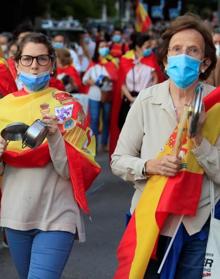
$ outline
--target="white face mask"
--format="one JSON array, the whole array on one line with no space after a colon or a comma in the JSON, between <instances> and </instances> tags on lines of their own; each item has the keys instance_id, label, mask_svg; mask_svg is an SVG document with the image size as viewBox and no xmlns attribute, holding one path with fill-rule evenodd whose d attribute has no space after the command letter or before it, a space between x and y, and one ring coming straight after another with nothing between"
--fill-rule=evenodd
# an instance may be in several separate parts
<instances>
[{"instance_id":1,"label":"white face mask","mask_svg":"<svg viewBox=\"0 0 220 279\"><path fill-rule=\"evenodd\" d=\"M219 56L220 56L220 44L215 44L216 50L216 55Z\"/></svg>"},{"instance_id":2,"label":"white face mask","mask_svg":"<svg viewBox=\"0 0 220 279\"><path fill-rule=\"evenodd\" d=\"M5 44L1 45L1 48L4 53L7 49L7 46L8 45Z\"/></svg>"}]
</instances>

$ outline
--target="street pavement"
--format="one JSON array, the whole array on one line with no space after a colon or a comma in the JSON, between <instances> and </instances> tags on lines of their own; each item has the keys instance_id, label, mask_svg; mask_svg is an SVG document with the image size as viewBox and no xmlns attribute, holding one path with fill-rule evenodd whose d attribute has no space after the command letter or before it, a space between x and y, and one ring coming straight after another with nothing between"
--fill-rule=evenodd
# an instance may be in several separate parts
<instances>
[{"instance_id":1,"label":"street pavement","mask_svg":"<svg viewBox=\"0 0 220 279\"><path fill-rule=\"evenodd\" d=\"M102 153L97 155L97 160L102 167L102 171L98 178L94 182L88 193L88 198L91 211L92 222L86 215L85 217L87 240L85 243L81 243L75 242L72 252L65 268L62 279L112 279L117 265L116 254L116 250L124 229L125 227L125 215L129 208L130 201L133 191L132 186L126 183L116 176L112 175L109 165L109 162L107 153ZM15 269L10 257L8 249L0 247L0 279L18 279Z\"/></svg>"}]
</instances>

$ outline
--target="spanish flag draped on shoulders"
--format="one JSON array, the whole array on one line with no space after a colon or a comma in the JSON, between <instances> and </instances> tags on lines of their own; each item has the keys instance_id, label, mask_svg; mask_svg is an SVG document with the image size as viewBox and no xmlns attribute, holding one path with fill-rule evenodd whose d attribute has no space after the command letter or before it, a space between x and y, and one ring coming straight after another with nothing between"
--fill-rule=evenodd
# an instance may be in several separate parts
<instances>
[{"instance_id":1,"label":"spanish flag draped on shoulders","mask_svg":"<svg viewBox=\"0 0 220 279\"><path fill-rule=\"evenodd\" d=\"M49 105L49 113L57 116L60 122L59 127L64 139L69 166L70 177L73 190L74 197L80 207L85 213L89 212L86 196L86 191L91 185L93 181L100 172L100 167L95 161L95 140L90 128L88 126L88 122L80 104L68 93L59 91L53 88L48 88L34 93L28 93L23 90L8 95L0 100L0 130L2 130L8 125L14 122L21 122L30 125L37 119L42 119L41 105L45 104ZM33 149L28 147L22 148L22 141L13 141L9 142L7 149L4 153L3 160L8 165L19 168L25 168L42 167L51 161L47 140L45 140L41 145Z\"/></svg>"},{"instance_id":2,"label":"spanish flag draped on shoulders","mask_svg":"<svg viewBox=\"0 0 220 279\"><path fill-rule=\"evenodd\" d=\"M101 66L105 67L105 68L109 75L112 81L115 82L117 80L118 76L118 60L111 55L109 53L107 56L103 57L100 58L98 62ZM96 63L92 62L91 62L89 66L90 67L95 66Z\"/></svg>"},{"instance_id":3,"label":"spanish flag draped on shoulders","mask_svg":"<svg viewBox=\"0 0 220 279\"><path fill-rule=\"evenodd\" d=\"M101 57L99 60L99 64L106 68L107 73L108 71L109 76L113 83L113 91L115 90L116 82L118 78L118 60L111 55L109 54L105 57Z\"/></svg>"},{"instance_id":4,"label":"spanish flag draped on shoulders","mask_svg":"<svg viewBox=\"0 0 220 279\"><path fill-rule=\"evenodd\" d=\"M118 267L115 274L114 279L143 279L151 257L155 259L158 237L170 213L178 216L195 216L200 199L204 174L204 169L200 166L191 150L194 145L192 141L187 135L187 126L182 141L182 145L180 151L183 156L181 169L175 177L167 177L158 175L154 175L149 178L135 210L120 242L117 253L118 261ZM217 88L204 98L205 109L207 113L207 117L202 132L203 136L213 145L216 143L220 135L220 122L215 120L219 118L220 112L220 88ZM177 127L170 136L162 151L158 154L158 158L171 153L172 155L177 136Z\"/></svg>"},{"instance_id":5,"label":"spanish flag draped on shoulders","mask_svg":"<svg viewBox=\"0 0 220 279\"><path fill-rule=\"evenodd\" d=\"M128 73L134 66L135 55L135 51L133 50L129 50L126 54L121 57L119 67L118 73L119 73L117 82L116 87L113 93L113 99L111 116L110 131L110 156L114 151L120 132L118 125L118 120L121 103L122 99L121 92L121 88L125 80ZM158 76L159 82L161 82L165 80L164 75L163 75L159 65L158 65L156 57L154 53L153 52L147 57L143 57L141 58L140 62L154 69L155 69L156 72Z\"/></svg>"}]
</instances>

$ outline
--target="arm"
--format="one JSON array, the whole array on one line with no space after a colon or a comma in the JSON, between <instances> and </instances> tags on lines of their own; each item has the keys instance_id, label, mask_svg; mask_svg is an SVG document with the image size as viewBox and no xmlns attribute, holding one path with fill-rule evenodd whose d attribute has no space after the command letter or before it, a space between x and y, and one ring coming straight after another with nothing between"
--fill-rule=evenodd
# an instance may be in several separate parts
<instances>
[{"instance_id":1,"label":"arm","mask_svg":"<svg viewBox=\"0 0 220 279\"><path fill-rule=\"evenodd\" d=\"M192 150L199 164L201 165L205 172L208 177L215 182L215 183L220 184L220 137L219 137L215 145L210 144L210 143L207 139L203 138L202 138L201 142L197 147Z\"/></svg>"},{"instance_id":2,"label":"arm","mask_svg":"<svg viewBox=\"0 0 220 279\"><path fill-rule=\"evenodd\" d=\"M7 142L0 136L0 175L2 175L4 171L4 164L2 160L2 156L7 146Z\"/></svg>"},{"instance_id":3,"label":"arm","mask_svg":"<svg viewBox=\"0 0 220 279\"><path fill-rule=\"evenodd\" d=\"M123 95L127 97L127 98L130 102L134 102L136 98L131 95L125 84L123 84L122 87L121 91L122 93L122 97Z\"/></svg>"},{"instance_id":4,"label":"arm","mask_svg":"<svg viewBox=\"0 0 220 279\"><path fill-rule=\"evenodd\" d=\"M146 162L145 158L140 158L140 153L143 142L143 138L146 132L144 128L143 109L147 109L142 107L141 103L141 99L139 95L129 111L127 118L122 130L114 153L112 157L111 165L113 173L119 176L125 180L134 182L134 181L146 179L146 173L143 171L146 170L148 175L157 174L168 176L174 176L178 172L180 165L180 159L173 155L167 155L160 159L155 158Z\"/></svg>"},{"instance_id":5,"label":"arm","mask_svg":"<svg viewBox=\"0 0 220 279\"><path fill-rule=\"evenodd\" d=\"M202 112L200 114L197 126L197 131L195 137L193 138L192 139L195 145L195 148L191 150L194 154L199 164L201 165L205 172L208 177L215 182L215 183L220 184L220 138L219 136L214 146L207 139L203 137L202 132L202 128L205 122L206 118L206 113L203 106Z\"/></svg>"},{"instance_id":6,"label":"arm","mask_svg":"<svg viewBox=\"0 0 220 279\"><path fill-rule=\"evenodd\" d=\"M93 68L89 68L85 73L83 76L82 81L84 85L88 85L91 86L95 84L96 83L92 80L91 75L91 69Z\"/></svg>"},{"instance_id":7,"label":"arm","mask_svg":"<svg viewBox=\"0 0 220 279\"><path fill-rule=\"evenodd\" d=\"M56 117L48 115L43 118L44 123L46 123L48 127L49 131L47 137L50 155L55 170L58 174L59 175L65 179L69 179L69 169L64 140L57 125L57 122Z\"/></svg>"},{"instance_id":8,"label":"arm","mask_svg":"<svg viewBox=\"0 0 220 279\"><path fill-rule=\"evenodd\" d=\"M152 73L152 77L151 86L157 84L159 79L158 80L158 76L155 70L153 70Z\"/></svg>"}]
</instances>

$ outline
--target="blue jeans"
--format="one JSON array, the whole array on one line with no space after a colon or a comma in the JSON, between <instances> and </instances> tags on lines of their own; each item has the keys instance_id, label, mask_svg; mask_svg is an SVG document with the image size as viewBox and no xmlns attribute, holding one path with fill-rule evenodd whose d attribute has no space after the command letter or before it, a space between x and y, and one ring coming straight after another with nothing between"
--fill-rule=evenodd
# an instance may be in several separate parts
<instances>
[{"instance_id":1,"label":"blue jeans","mask_svg":"<svg viewBox=\"0 0 220 279\"><path fill-rule=\"evenodd\" d=\"M169 237L161 236L159 238L157 253L158 261L151 260L144 278L145 279L201 279L202 277L203 266L205 254L208 235L209 226L209 222L208 220L204 227L202 232L189 236L185 229L183 225L181 225L175 239L170 251L167 259L160 275L156 274L159 267L161 261L169 243L170 239Z\"/></svg>"},{"instance_id":2,"label":"blue jeans","mask_svg":"<svg viewBox=\"0 0 220 279\"><path fill-rule=\"evenodd\" d=\"M7 240L9 245L10 253L14 262L19 275L20 279L58 279L60 278L72 248L74 241L74 234L68 232L56 231L48 231L46 232L35 229L34 230L24 231L15 230L6 228L6 234Z\"/></svg>"},{"instance_id":3,"label":"blue jeans","mask_svg":"<svg viewBox=\"0 0 220 279\"><path fill-rule=\"evenodd\" d=\"M102 110L102 116L103 126L101 140L101 144L106 145L107 145L108 141L109 133L109 127L110 117L111 103L105 102L106 103L102 103L102 102L89 99L89 109L91 121L90 126L96 138L98 144L98 142L100 114Z\"/></svg>"}]
</instances>

